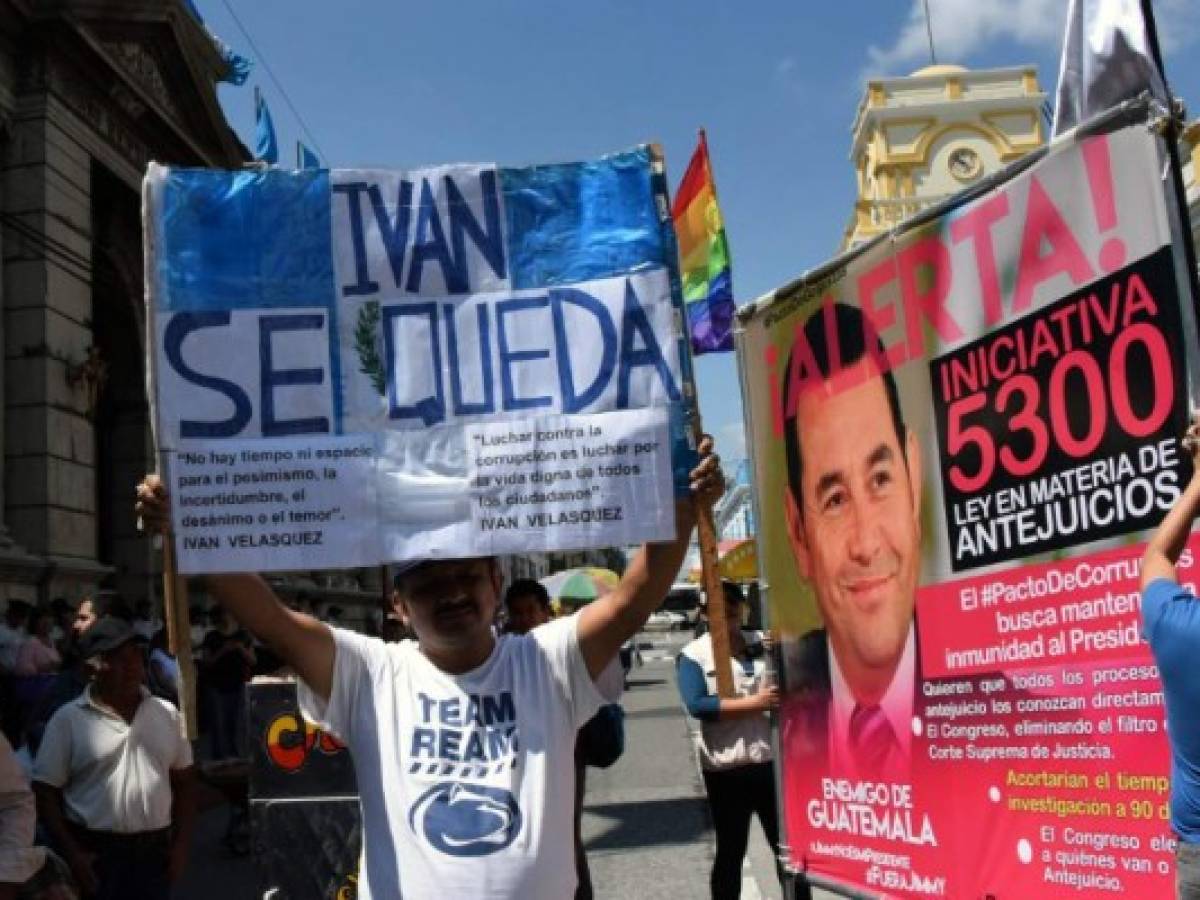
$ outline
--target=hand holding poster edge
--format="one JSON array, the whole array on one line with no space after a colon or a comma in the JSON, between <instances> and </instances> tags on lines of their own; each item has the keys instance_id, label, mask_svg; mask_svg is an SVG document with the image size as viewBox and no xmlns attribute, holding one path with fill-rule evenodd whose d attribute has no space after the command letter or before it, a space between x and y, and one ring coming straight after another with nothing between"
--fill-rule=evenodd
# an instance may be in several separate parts
<instances>
[{"instance_id":1,"label":"hand holding poster edge","mask_svg":"<svg viewBox=\"0 0 1200 900\"><path fill-rule=\"evenodd\" d=\"M179 669L179 681L177 688L182 716L180 724L183 736L190 741L199 738L194 660L192 652L190 611L186 578L178 573L173 538L168 522L147 521L145 502L153 492L153 485L162 486L159 474L150 474L135 489L136 528L140 532L150 532L152 547L161 553L164 627L167 633L167 650L175 659Z\"/></svg>"},{"instance_id":2,"label":"hand holding poster edge","mask_svg":"<svg viewBox=\"0 0 1200 900\"><path fill-rule=\"evenodd\" d=\"M179 667L179 697L183 719L184 736L189 740L196 740L199 736L196 687L196 673L192 650L190 612L186 578L177 572L173 540L168 534L162 541L164 613L168 635L168 647Z\"/></svg>"}]
</instances>

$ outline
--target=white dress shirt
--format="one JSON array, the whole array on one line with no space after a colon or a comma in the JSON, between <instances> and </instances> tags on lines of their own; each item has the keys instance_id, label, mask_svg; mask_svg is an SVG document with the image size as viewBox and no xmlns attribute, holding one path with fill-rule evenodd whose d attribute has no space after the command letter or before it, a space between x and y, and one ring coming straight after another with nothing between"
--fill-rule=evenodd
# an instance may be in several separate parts
<instances>
[{"instance_id":1,"label":"white dress shirt","mask_svg":"<svg viewBox=\"0 0 1200 900\"><path fill-rule=\"evenodd\" d=\"M192 766L192 750L181 732L179 712L172 705L145 692L131 722L126 722L119 714L94 698L90 686L80 697L59 709L48 723L34 766L34 780L62 789L67 818L91 830L124 833L135 833L167 828L171 823L172 792L169 772Z\"/></svg>"}]
</instances>

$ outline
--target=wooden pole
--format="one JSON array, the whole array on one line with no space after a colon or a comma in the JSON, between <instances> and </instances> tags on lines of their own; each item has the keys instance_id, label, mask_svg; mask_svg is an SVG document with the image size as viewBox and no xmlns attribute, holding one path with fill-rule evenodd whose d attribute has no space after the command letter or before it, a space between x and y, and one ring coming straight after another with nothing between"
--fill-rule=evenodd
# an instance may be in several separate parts
<instances>
[{"instance_id":1,"label":"wooden pole","mask_svg":"<svg viewBox=\"0 0 1200 900\"><path fill-rule=\"evenodd\" d=\"M736 696L733 685L729 636L726 623L727 617L724 593L719 571L718 544L712 509L699 501L695 501L697 528L702 570L702 582L706 596L706 603L718 695L727 698ZM699 421L697 416L695 430L699 432Z\"/></svg>"},{"instance_id":2,"label":"wooden pole","mask_svg":"<svg viewBox=\"0 0 1200 900\"><path fill-rule=\"evenodd\" d=\"M190 616L186 579L177 572L172 535L164 535L162 539L164 603L164 616L168 633L169 648L179 667L180 679L178 687L180 707L183 714L184 735L190 741L198 738L198 725L196 705L195 668L192 653Z\"/></svg>"}]
</instances>

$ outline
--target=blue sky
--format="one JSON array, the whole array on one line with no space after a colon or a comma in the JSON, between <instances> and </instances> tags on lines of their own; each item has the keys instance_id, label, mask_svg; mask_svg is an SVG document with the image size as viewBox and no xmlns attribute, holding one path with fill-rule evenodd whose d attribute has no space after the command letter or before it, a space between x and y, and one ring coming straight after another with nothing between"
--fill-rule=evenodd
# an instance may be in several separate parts
<instances>
[{"instance_id":1,"label":"blue sky","mask_svg":"<svg viewBox=\"0 0 1200 900\"><path fill-rule=\"evenodd\" d=\"M753 299L827 259L836 248L854 197L848 132L868 74L906 74L929 62L921 0L850 0L840 3L770 0L746 4L705 0L647 3L636 0L459 0L424 4L379 0L195 0L212 30L248 58L257 56L229 12L231 8L273 70L311 131L328 167L372 165L400 168L433 163L486 160L508 165L587 158L652 140L663 144L674 186L695 147L697 128L706 128L732 255L735 293L740 303ZM1035 63L1044 89L1053 94L1066 0L930 0L938 60L977 68ZM1200 4L1192 0L1155 0L1171 87L1200 111ZM698 386L704 420L727 459L742 453L741 409L735 361L731 353L698 360ZM272 112L287 163L302 129L260 61L244 87L221 86L221 99L232 127L253 147L253 85L260 85Z\"/></svg>"}]
</instances>

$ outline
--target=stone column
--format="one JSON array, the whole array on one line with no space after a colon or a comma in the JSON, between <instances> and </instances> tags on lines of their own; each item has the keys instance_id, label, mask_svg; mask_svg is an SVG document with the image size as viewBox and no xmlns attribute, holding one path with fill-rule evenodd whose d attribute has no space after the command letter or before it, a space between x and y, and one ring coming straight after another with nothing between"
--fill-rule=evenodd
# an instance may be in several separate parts
<instances>
[{"instance_id":1,"label":"stone column","mask_svg":"<svg viewBox=\"0 0 1200 900\"><path fill-rule=\"evenodd\" d=\"M5 517L14 538L46 562L54 585L45 584L43 592L80 594L104 572L96 563L94 440L86 414L88 395L84 384L72 384L67 376L85 360L91 343L92 242L91 229L91 156L72 135L75 119L43 88L18 97L4 159L2 207L5 214L3 290L4 300Z\"/></svg>"}]
</instances>

